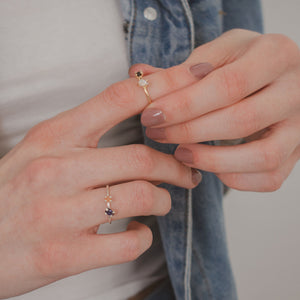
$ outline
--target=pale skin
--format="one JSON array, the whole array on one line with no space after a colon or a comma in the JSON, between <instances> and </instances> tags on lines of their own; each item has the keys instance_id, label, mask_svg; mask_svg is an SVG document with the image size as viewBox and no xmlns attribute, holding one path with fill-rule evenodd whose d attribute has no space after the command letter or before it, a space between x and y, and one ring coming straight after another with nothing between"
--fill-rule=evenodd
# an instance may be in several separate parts
<instances>
[{"instance_id":1,"label":"pale skin","mask_svg":"<svg viewBox=\"0 0 300 300\"><path fill-rule=\"evenodd\" d=\"M109 218L105 214L106 185L109 184L112 198L112 208L117 212L112 220L141 215L165 215L170 210L171 200L168 191L155 185L159 182L165 182L187 188L194 188L200 181L201 175L179 162L172 156L154 150L144 145L130 145L121 147L97 149L97 142L104 133L119 122L141 112L148 105L142 88L138 87L136 79L129 79L112 85L105 91L79 106L41 123L31 129L22 141L0 160L0 299L24 293L55 281L87 270L130 261L135 259L150 247L152 240L151 230L145 225L132 221L125 232L105 235L96 235L98 225L108 222ZM161 97L167 93L163 88L156 91Z\"/></svg>"},{"instance_id":2,"label":"pale skin","mask_svg":"<svg viewBox=\"0 0 300 300\"><path fill-rule=\"evenodd\" d=\"M165 71L160 70L177 89L165 96L157 98L143 113L141 121L147 127L146 134L151 138L162 143L175 143L180 144L175 153L175 157L189 166L213 172L228 186L240 190L266 192L278 190L300 158L300 52L298 46L286 36L275 34L262 35L254 32L238 29L227 32L217 39L194 50L190 57L181 65ZM201 80L188 82L183 89L180 85L187 82L189 67L201 62L213 65L213 70ZM244 137L247 143L233 146L212 146L197 143L202 141L240 139ZM155 112L154 120L163 114L164 122L150 127L146 122L151 112ZM152 82L157 73L148 76L149 82ZM159 71L147 66L149 73ZM155 87L149 86L150 95ZM141 67L135 65L133 69Z\"/></svg>"},{"instance_id":3,"label":"pale skin","mask_svg":"<svg viewBox=\"0 0 300 300\"><path fill-rule=\"evenodd\" d=\"M108 221L104 214L105 206L106 184L111 185L112 207L117 209L114 219L140 215L165 215L171 208L171 199L167 191L156 186L156 182L165 182L191 189L199 183L199 177L192 171L191 167L214 172L227 185L240 190L269 191L278 189L300 157L300 57L298 47L289 39L281 35L260 35L251 31L234 30L213 41L196 49L183 64L166 70L157 69L146 65L135 65L129 70L132 77L137 70L142 70L150 83L148 90L154 103L149 105L142 88L138 87L136 77L112 85L105 91L79 106L35 126L18 145L0 160L0 299L24 293L55 281L87 270L134 260L151 246L152 235L148 226L135 222L130 223L127 231L110 235L96 235L97 226ZM160 153L143 145L134 145L102 149L96 149L97 142L104 133L119 122L150 108L161 110L165 116L164 123L147 128L147 135L154 137L153 129L162 134L158 141L176 143L192 152L193 163L179 162L178 149L174 156ZM201 141L234 139L252 136L247 144L232 146L212 146L196 144ZM190 67L203 62L210 63L214 68L208 75L200 80L190 72Z\"/></svg>"}]
</instances>

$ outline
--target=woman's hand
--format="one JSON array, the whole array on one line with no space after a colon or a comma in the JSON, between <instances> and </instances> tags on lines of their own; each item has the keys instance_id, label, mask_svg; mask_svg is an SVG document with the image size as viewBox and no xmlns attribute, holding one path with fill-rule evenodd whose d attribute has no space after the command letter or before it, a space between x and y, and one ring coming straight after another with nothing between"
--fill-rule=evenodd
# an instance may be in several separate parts
<instances>
[{"instance_id":1,"label":"woman's hand","mask_svg":"<svg viewBox=\"0 0 300 300\"><path fill-rule=\"evenodd\" d=\"M167 95L158 98L143 111L141 122L147 127L146 133L149 137L160 142L180 144L175 153L175 157L189 166L213 172L228 186L239 190L262 191L273 191L279 188L300 157L300 51L296 44L285 36L273 34L262 35L247 30L232 30L213 41L195 49L189 58L182 64L167 70L162 70L147 67L147 73L156 72L148 76L149 82L159 73L166 78L173 87L173 91ZM196 143L213 140L230 140L246 138L247 143L231 146L212 146ZM182 82L186 82L191 73L195 75L189 86L182 88ZM131 72L142 66L134 66ZM150 96L152 91L150 85L149 90Z\"/></svg>"},{"instance_id":2,"label":"woman's hand","mask_svg":"<svg viewBox=\"0 0 300 300\"><path fill-rule=\"evenodd\" d=\"M178 161L171 155L164 154L142 145L132 145L112 148L96 149L97 141L106 131L121 121L142 111L147 103L143 89L137 86L136 79L129 79L113 85L103 92L85 103L73 109L35 126L13 150L0 160L0 299L24 293L62 278L91 269L126 262L135 259L151 245L152 235L149 227L133 221L125 232L98 236L96 232L99 224L106 223L105 208L106 185L111 184L112 208L117 211L114 219L140 215L165 215L171 207L170 196L166 190L155 186L152 182L164 182L188 188L192 188L199 183L201 175ZM156 89L157 96L163 96L166 92L163 87Z\"/></svg>"}]
</instances>

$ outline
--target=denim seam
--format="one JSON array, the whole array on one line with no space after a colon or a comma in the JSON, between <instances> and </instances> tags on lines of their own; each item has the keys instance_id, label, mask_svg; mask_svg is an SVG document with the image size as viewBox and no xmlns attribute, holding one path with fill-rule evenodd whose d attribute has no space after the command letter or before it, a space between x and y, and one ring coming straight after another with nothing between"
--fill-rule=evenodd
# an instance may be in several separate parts
<instances>
[{"instance_id":1,"label":"denim seam","mask_svg":"<svg viewBox=\"0 0 300 300\"><path fill-rule=\"evenodd\" d=\"M129 26L128 31L129 32L128 37L128 49L130 64L132 64L133 60L132 42L133 33L135 25L136 15L137 15L137 11L135 3L135 0L132 0L130 1L131 5L131 13Z\"/></svg>"},{"instance_id":2,"label":"denim seam","mask_svg":"<svg viewBox=\"0 0 300 300\"><path fill-rule=\"evenodd\" d=\"M191 268L192 248L192 232L193 226L192 211L192 190L188 188L187 193L187 226L186 231L187 229L186 250L185 267L184 284L185 300L191 300L191 285L190 287L191 279Z\"/></svg>"},{"instance_id":3,"label":"denim seam","mask_svg":"<svg viewBox=\"0 0 300 300\"><path fill-rule=\"evenodd\" d=\"M187 17L190 29L190 39L191 49L189 50L193 51L195 47L195 30L194 26L193 17L190 7L187 1L188 0L181 0L182 5L185 11L186 17Z\"/></svg>"},{"instance_id":4,"label":"denim seam","mask_svg":"<svg viewBox=\"0 0 300 300\"><path fill-rule=\"evenodd\" d=\"M191 293L191 272L192 250L192 232L193 228L192 209L192 190L188 188L187 193L187 224L186 231L187 229L186 248L185 266L184 283L184 294L185 300L192 300ZM191 11L187 0L181 0L182 5L185 11L186 16L189 24L190 32L190 51L192 52L194 48L195 44L195 33L193 19Z\"/></svg>"}]
</instances>

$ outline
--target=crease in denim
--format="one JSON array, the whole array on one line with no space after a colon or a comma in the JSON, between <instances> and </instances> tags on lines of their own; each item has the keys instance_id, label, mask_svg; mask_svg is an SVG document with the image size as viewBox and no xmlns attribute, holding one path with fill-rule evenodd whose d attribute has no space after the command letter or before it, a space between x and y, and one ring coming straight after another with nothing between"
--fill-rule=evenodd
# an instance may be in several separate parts
<instances>
[{"instance_id":1,"label":"crease in denim","mask_svg":"<svg viewBox=\"0 0 300 300\"><path fill-rule=\"evenodd\" d=\"M192 251L192 232L193 228L192 209L192 190L188 188L187 193L187 234L186 247L185 268L184 282L185 300L191 300L191 271Z\"/></svg>"},{"instance_id":2,"label":"crease in denim","mask_svg":"<svg viewBox=\"0 0 300 300\"><path fill-rule=\"evenodd\" d=\"M193 17L190 7L187 0L180 0L185 11L187 19L188 19L190 30L190 41L191 49L189 50L193 51L195 47L195 30L194 26Z\"/></svg>"},{"instance_id":3,"label":"crease in denim","mask_svg":"<svg viewBox=\"0 0 300 300\"><path fill-rule=\"evenodd\" d=\"M196 259L198 260L199 270L204 281L208 295L210 300L215 300L215 299L212 293L212 289L205 271L205 268L203 263L203 259L201 255L194 249L192 251L195 258Z\"/></svg>"}]
</instances>

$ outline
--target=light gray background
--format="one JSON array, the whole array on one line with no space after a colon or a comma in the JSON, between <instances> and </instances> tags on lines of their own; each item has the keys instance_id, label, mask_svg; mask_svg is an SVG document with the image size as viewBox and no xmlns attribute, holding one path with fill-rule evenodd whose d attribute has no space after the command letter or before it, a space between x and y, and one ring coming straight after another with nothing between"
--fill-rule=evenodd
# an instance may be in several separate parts
<instances>
[{"instance_id":1,"label":"light gray background","mask_svg":"<svg viewBox=\"0 0 300 300\"><path fill-rule=\"evenodd\" d=\"M300 164L299 162L280 190L272 193L254 193L231 191L225 200L225 213L230 255L236 280L240 300L300 300L300 294L300 175ZM265 19L265 29L267 33L273 32L282 33L290 37L300 45L300 0L262 0Z\"/></svg>"}]
</instances>

